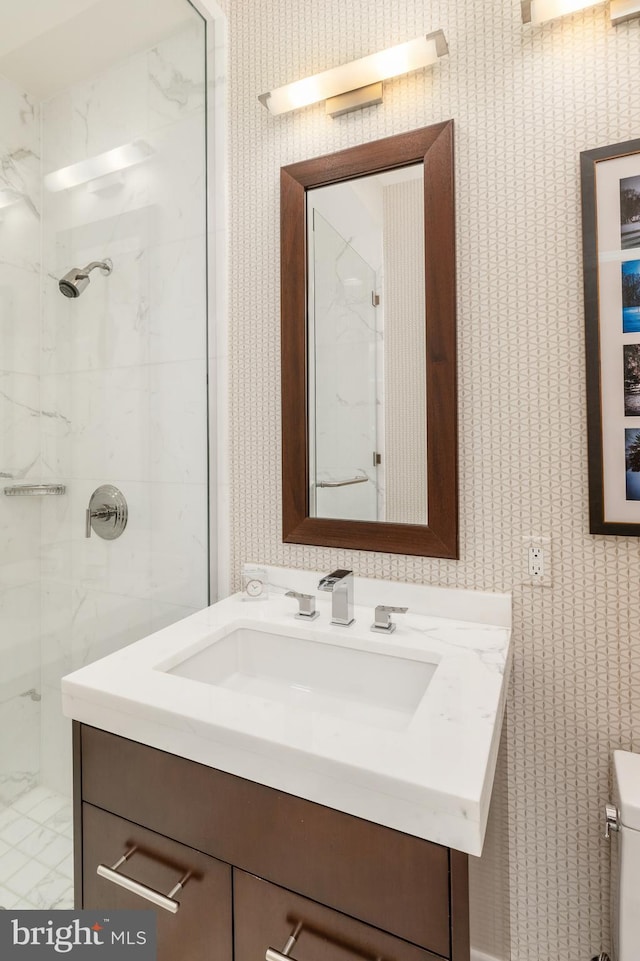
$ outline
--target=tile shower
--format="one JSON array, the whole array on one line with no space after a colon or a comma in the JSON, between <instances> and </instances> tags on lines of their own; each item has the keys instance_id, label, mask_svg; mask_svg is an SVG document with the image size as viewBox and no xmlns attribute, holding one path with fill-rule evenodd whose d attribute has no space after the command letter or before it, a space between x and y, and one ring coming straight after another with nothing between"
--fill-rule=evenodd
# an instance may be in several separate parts
<instances>
[{"instance_id":1,"label":"tile shower","mask_svg":"<svg viewBox=\"0 0 640 961\"><path fill-rule=\"evenodd\" d=\"M171 33L114 62L110 68L49 97L36 98L0 76L0 592L0 906L71 906L70 729L60 710L60 676L206 605L208 597L207 489L206 90L205 23L186 1L184 19ZM47 189L47 174L134 141L144 141L147 160L121 173L54 193ZM129 504L129 522L123 537L112 542L85 536L85 511L93 489L108 482L122 489ZM109 257L114 264L111 276L92 274L90 287L75 301L60 295L57 281L69 268ZM1 496L4 485L65 484L63 496Z\"/></svg>"}]
</instances>

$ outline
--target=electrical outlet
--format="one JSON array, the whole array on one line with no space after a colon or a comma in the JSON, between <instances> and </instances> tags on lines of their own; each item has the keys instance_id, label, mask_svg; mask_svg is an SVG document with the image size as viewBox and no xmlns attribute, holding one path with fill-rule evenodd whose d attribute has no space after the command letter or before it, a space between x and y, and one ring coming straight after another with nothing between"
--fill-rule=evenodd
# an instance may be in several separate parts
<instances>
[{"instance_id":1,"label":"electrical outlet","mask_svg":"<svg viewBox=\"0 0 640 961\"><path fill-rule=\"evenodd\" d=\"M550 536L532 535L523 536L524 562L524 573L523 584L536 585L547 587L551 585L551 540Z\"/></svg>"},{"instance_id":2,"label":"electrical outlet","mask_svg":"<svg viewBox=\"0 0 640 961\"><path fill-rule=\"evenodd\" d=\"M529 576L536 579L544 576L544 552L542 547L538 546L530 546L528 549L528 572Z\"/></svg>"}]
</instances>

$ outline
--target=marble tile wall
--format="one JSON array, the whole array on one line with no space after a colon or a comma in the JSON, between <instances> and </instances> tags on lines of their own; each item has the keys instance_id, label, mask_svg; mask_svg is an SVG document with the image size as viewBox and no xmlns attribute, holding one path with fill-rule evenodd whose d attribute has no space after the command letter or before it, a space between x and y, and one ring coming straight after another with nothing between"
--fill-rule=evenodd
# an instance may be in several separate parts
<instances>
[{"instance_id":1,"label":"marble tile wall","mask_svg":"<svg viewBox=\"0 0 640 961\"><path fill-rule=\"evenodd\" d=\"M315 437L315 473L318 483L334 483L357 477L368 477L368 482L334 488L315 487L316 516L375 521L377 514L376 469L372 464L372 454L376 447L376 362L378 335L376 327L376 309L370 300L375 286L375 270L317 210L312 242L314 271L313 322L314 387L311 392L312 432Z\"/></svg>"},{"instance_id":2,"label":"marble tile wall","mask_svg":"<svg viewBox=\"0 0 640 961\"><path fill-rule=\"evenodd\" d=\"M68 725L60 715L60 677L69 670L91 661L207 604L207 379L205 167L205 41L203 24L195 14L193 23L147 52L134 56L43 104L43 174L140 138L152 149L148 160L125 171L117 184L105 180L58 193L44 192L41 404L53 415L42 419L41 443L43 476L67 483L68 495L42 504L42 676L41 781L62 794L69 791L70 741ZM85 510L93 489L108 482L122 489L129 506L129 525L121 538L111 542L85 535ZM108 257L114 262L111 276L92 273L90 286L77 300L67 300L57 290L57 279L71 267Z\"/></svg>"},{"instance_id":3,"label":"marble tile wall","mask_svg":"<svg viewBox=\"0 0 640 961\"><path fill-rule=\"evenodd\" d=\"M40 468L39 449L40 398L39 393L40 155L39 112L36 103L6 80L0 77L0 305L0 544L0 727L1 732L13 731L16 735L0 739L0 805L13 799L33 785L38 769L39 739L39 702L25 692L39 685L39 589L40 499L4 497L3 486L37 480Z\"/></svg>"},{"instance_id":4,"label":"marble tile wall","mask_svg":"<svg viewBox=\"0 0 640 961\"><path fill-rule=\"evenodd\" d=\"M377 519L383 469L373 466L373 451L380 451L381 427L380 378L383 343L383 306L373 307L372 295L381 291L382 258L381 199L372 184L366 192L358 192L347 182L314 189L307 197L308 247L313 279L309 292L309 310L314 324L310 350L314 357L313 378L309 385L311 432L315 439L311 472L320 483L340 481L358 476L368 478L367 483L331 488L315 487L315 510L317 516L369 520Z\"/></svg>"}]
</instances>

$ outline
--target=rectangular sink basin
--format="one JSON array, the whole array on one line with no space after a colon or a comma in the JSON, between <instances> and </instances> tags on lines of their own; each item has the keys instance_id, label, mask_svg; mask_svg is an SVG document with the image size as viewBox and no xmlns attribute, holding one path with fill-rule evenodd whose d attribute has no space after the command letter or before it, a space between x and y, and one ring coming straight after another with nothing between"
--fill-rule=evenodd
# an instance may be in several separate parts
<instances>
[{"instance_id":1,"label":"rectangular sink basin","mask_svg":"<svg viewBox=\"0 0 640 961\"><path fill-rule=\"evenodd\" d=\"M437 664L278 634L247 627L236 627L224 636L166 671L166 673L232 691L250 695L311 712L318 712L384 729L398 731L407 727L423 697L436 670Z\"/></svg>"}]
</instances>

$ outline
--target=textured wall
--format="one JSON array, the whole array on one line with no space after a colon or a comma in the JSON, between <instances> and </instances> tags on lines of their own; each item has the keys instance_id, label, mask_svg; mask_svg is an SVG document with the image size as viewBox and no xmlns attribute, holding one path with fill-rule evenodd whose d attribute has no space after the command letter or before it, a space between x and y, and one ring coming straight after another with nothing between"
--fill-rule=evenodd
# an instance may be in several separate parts
<instances>
[{"instance_id":1,"label":"textured wall","mask_svg":"<svg viewBox=\"0 0 640 961\"><path fill-rule=\"evenodd\" d=\"M230 35L230 251L232 564L236 586L241 562L250 560L327 570L340 564L361 574L445 585L514 591L515 656L506 730L504 823L498 834L508 832L508 880L513 961L586 961L608 943L608 848L601 839L600 808L607 797L610 749L640 743L640 648L638 636L640 559L637 539L589 536L587 523L586 442L578 155L581 150L637 137L640 129L639 23L610 28L605 4L540 28L522 27L518 0L382 0L374 5L366 0L234 0L228 3ZM449 118L456 120L461 558L458 562L281 545L280 491L278 172L280 165ZM439 27L446 29L451 55L436 67L387 85L384 105L331 121L321 105L279 119L270 117L255 98L269 88ZM552 535L553 586L533 589L523 583L523 534Z\"/></svg>"}]
</instances>

